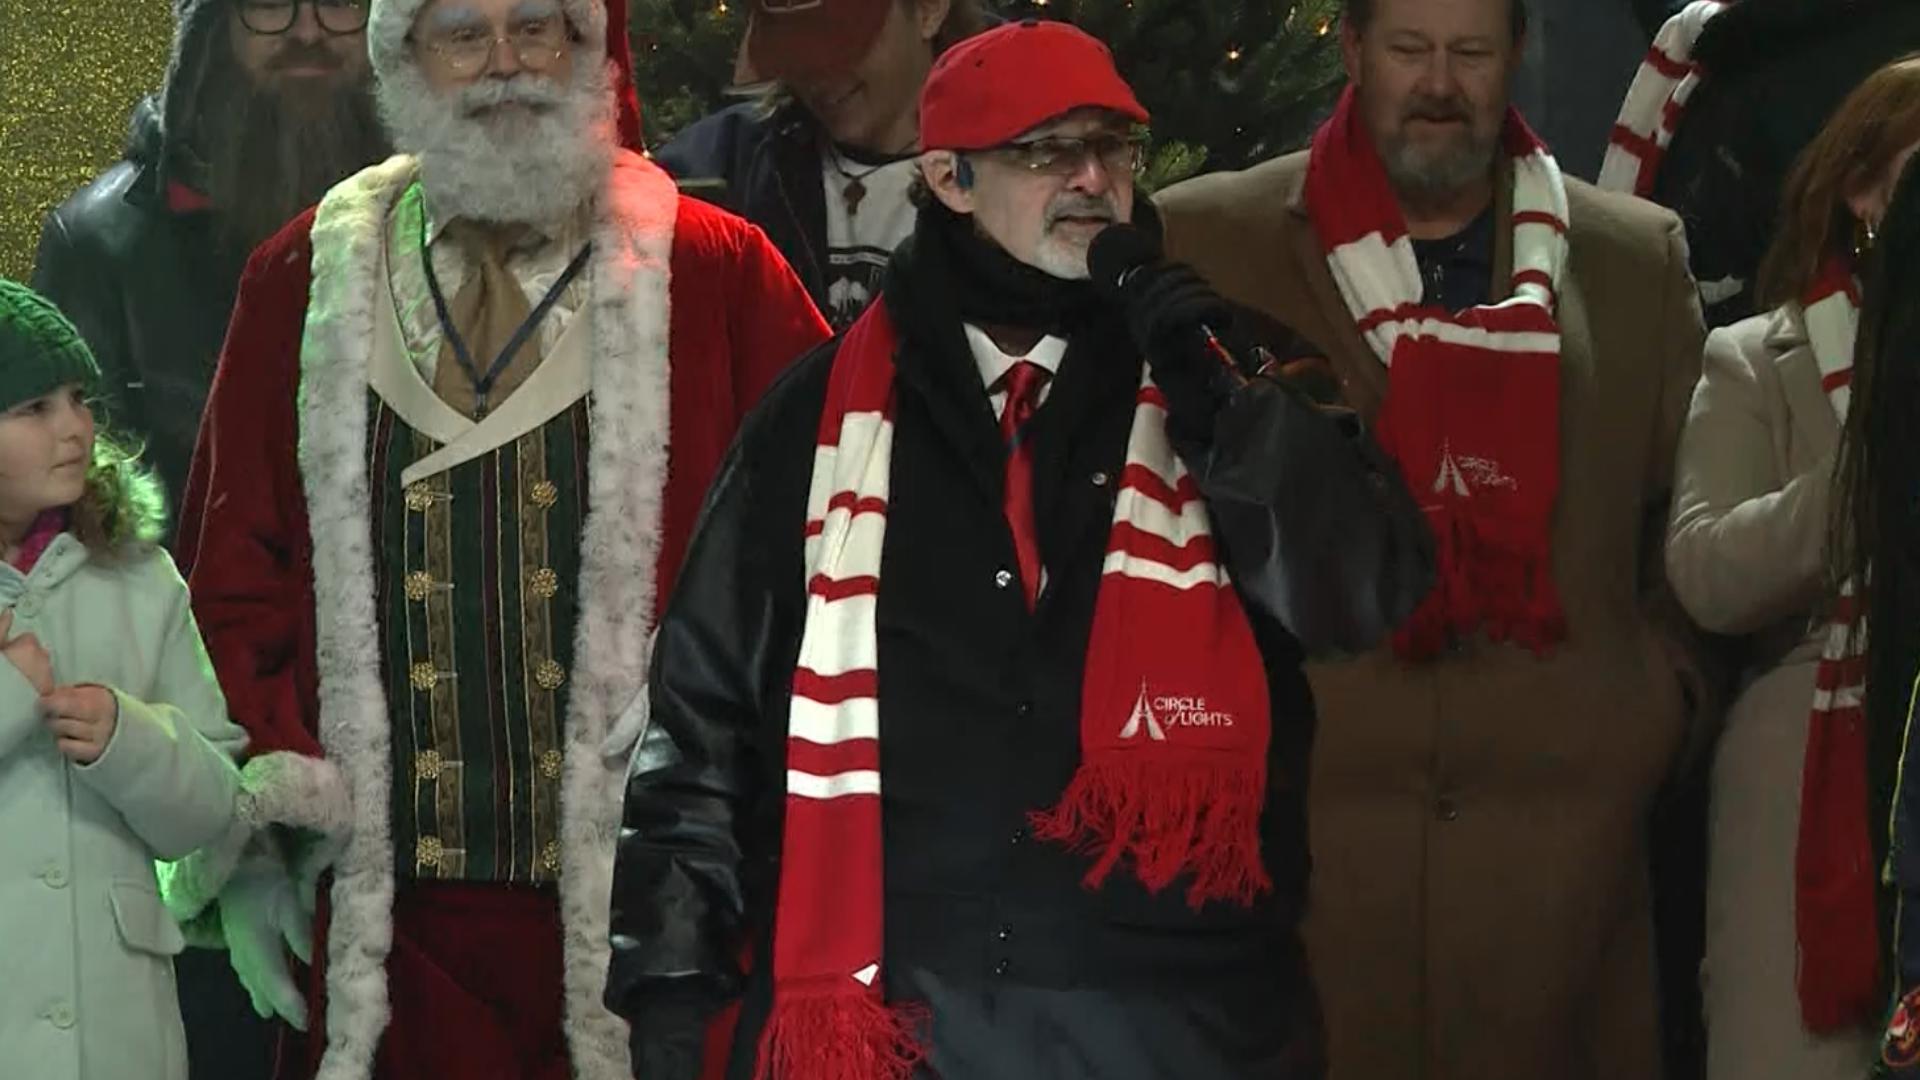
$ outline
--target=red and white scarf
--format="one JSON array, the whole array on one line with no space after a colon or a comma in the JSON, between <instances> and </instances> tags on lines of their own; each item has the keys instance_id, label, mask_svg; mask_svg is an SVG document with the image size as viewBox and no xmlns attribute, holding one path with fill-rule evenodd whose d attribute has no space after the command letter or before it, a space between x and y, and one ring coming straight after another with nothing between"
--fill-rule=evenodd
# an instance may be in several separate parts
<instances>
[{"instance_id":1,"label":"red and white scarf","mask_svg":"<svg viewBox=\"0 0 1920 1080\"><path fill-rule=\"evenodd\" d=\"M1390 373L1389 392L1376 426L1381 446L1398 464L1435 534L1439 573L1434 590L1395 637L1395 647L1409 659L1433 656L1455 638L1483 628L1494 641L1509 640L1541 653L1565 636L1564 620L1551 567L1551 519L1559 484L1560 332L1555 317L1556 295L1567 260L1565 186L1558 166L1516 112L1509 110L1501 143L1513 164L1513 269L1510 298L1455 313L1422 304L1423 280L1399 205L1349 89L1314 139L1303 195L1336 283L1361 333Z\"/></svg>"},{"instance_id":2,"label":"red and white scarf","mask_svg":"<svg viewBox=\"0 0 1920 1080\"><path fill-rule=\"evenodd\" d=\"M1597 182L1601 188L1646 197L1652 191L1655 175L1693 93L1702 80L1701 68L1692 59L1696 45L1707 23L1729 6L1729 0L1694 0L1662 26L1631 83L1612 133Z\"/></svg>"},{"instance_id":3,"label":"red and white scarf","mask_svg":"<svg viewBox=\"0 0 1920 1080\"><path fill-rule=\"evenodd\" d=\"M1853 582L1847 582L1825 631L1805 749L1795 875L1796 981L1804 1025L1816 1034L1842 1030L1875 1020L1881 1007L1875 877L1868 814L1864 628L1861 600ZM1846 260L1831 258L1799 305L1823 386L1843 428L1847 419L1859 306L1857 286Z\"/></svg>"},{"instance_id":4,"label":"red and white scarf","mask_svg":"<svg viewBox=\"0 0 1920 1080\"><path fill-rule=\"evenodd\" d=\"M876 619L890 495L896 334L884 302L875 302L849 331L833 363L809 492L806 549L808 604L790 705L784 847L774 934L774 1005L761 1046L759 1077L775 1080L896 1080L910 1075L921 1056L916 1007L883 1001L883 873ZM1187 899L1195 908L1212 899L1247 903L1272 886L1261 859L1259 823L1264 802L1270 721L1265 671L1243 608L1215 554L1206 506L1165 435L1165 402L1148 378L1138 395L1083 672L1081 729L1083 761L1057 807L1034 815L1035 834L1096 856L1086 883L1095 888L1122 861L1152 890L1190 874Z\"/></svg>"}]
</instances>

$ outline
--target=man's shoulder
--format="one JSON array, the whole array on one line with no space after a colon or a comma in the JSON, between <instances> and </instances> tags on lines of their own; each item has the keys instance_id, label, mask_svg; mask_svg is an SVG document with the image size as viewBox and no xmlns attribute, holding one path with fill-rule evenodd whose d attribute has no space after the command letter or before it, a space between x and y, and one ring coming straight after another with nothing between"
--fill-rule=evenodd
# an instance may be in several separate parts
<instances>
[{"instance_id":1,"label":"man's shoulder","mask_svg":"<svg viewBox=\"0 0 1920 1080\"><path fill-rule=\"evenodd\" d=\"M659 165L678 180L728 177L746 150L775 133L783 119L780 113L771 111L760 101L748 101L735 104L704 117L683 129L656 152L654 158Z\"/></svg>"},{"instance_id":2,"label":"man's shoulder","mask_svg":"<svg viewBox=\"0 0 1920 1080\"><path fill-rule=\"evenodd\" d=\"M242 283L243 290L251 283L288 285L297 281L303 291L310 278L312 257L312 234L317 208L310 207L298 215L256 248L248 259Z\"/></svg>"},{"instance_id":3,"label":"man's shoulder","mask_svg":"<svg viewBox=\"0 0 1920 1080\"><path fill-rule=\"evenodd\" d=\"M1604 190L1579 178L1568 177L1565 181L1569 220L1568 246L1576 253L1600 249L1629 256L1642 255L1665 262L1671 237L1684 234L1679 216L1672 210L1636 196Z\"/></svg>"},{"instance_id":4,"label":"man's shoulder","mask_svg":"<svg viewBox=\"0 0 1920 1080\"><path fill-rule=\"evenodd\" d=\"M1309 155L1305 150L1268 160L1245 169L1206 173L1169 186L1155 195L1155 204L1164 211L1183 218L1256 214L1269 217L1288 208L1297 195L1305 174Z\"/></svg>"},{"instance_id":5,"label":"man's shoulder","mask_svg":"<svg viewBox=\"0 0 1920 1080\"><path fill-rule=\"evenodd\" d=\"M123 159L74 192L51 212L51 220L70 243L110 250L122 245L153 214L166 212L131 198L145 171L138 163Z\"/></svg>"},{"instance_id":6,"label":"man's shoulder","mask_svg":"<svg viewBox=\"0 0 1920 1080\"><path fill-rule=\"evenodd\" d=\"M772 256L774 249L759 226L735 213L692 195L678 192L672 260L674 276L679 277L690 273L704 275L722 273L743 260L765 259Z\"/></svg>"}]
</instances>

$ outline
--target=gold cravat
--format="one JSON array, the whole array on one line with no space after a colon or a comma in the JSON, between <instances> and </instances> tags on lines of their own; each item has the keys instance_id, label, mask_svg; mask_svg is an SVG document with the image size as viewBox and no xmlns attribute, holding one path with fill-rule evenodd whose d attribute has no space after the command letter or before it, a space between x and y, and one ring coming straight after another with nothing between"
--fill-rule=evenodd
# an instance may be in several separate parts
<instances>
[{"instance_id":1,"label":"gold cravat","mask_svg":"<svg viewBox=\"0 0 1920 1080\"><path fill-rule=\"evenodd\" d=\"M489 389L483 411L474 376L483 377L531 313L527 295L505 266L506 254L534 238L524 226L491 225L456 219L447 224L444 235L467 256L472 269L448 306L449 317L465 345L475 370L471 376L460 364L449 336L443 334L431 385L437 395L457 411L477 419L496 409L536 370L542 356L536 336L531 333Z\"/></svg>"}]
</instances>

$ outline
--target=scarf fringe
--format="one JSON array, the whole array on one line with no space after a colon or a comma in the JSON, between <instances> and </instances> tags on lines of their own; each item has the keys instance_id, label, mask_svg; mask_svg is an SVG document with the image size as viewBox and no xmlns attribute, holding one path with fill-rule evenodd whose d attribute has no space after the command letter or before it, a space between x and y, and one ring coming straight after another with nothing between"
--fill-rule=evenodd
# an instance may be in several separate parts
<instances>
[{"instance_id":1,"label":"scarf fringe","mask_svg":"<svg viewBox=\"0 0 1920 1080\"><path fill-rule=\"evenodd\" d=\"M1083 763L1056 808L1029 816L1036 837L1099 857L1084 879L1089 888L1098 888L1123 859L1131 857L1138 878L1156 894L1186 871L1194 875L1186 900L1196 910L1211 900L1224 900L1247 906L1273 885L1260 856L1259 825L1265 795L1263 771L1256 766L1193 762L1173 764L1139 754L1122 754Z\"/></svg>"},{"instance_id":2,"label":"scarf fringe","mask_svg":"<svg viewBox=\"0 0 1920 1080\"><path fill-rule=\"evenodd\" d=\"M755 1080L909 1080L927 1054L916 1033L929 1016L925 1008L913 1003L888 1004L850 979L836 979L833 989L781 987L762 1036Z\"/></svg>"}]
</instances>

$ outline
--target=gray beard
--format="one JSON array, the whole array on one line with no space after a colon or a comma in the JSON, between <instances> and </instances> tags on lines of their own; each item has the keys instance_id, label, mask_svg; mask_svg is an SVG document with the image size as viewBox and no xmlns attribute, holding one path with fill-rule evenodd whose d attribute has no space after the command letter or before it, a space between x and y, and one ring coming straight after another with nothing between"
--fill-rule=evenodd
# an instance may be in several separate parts
<instances>
[{"instance_id":1,"label":"gray beard","mask_svg":"<svg viewBox=\"0 0 1920 1080\"><path fill-rule=\"evenodd\" d=\"M1417 200L1443 200L1486 176L1492 165L1499 137L1497 130L1493 137L1485 141L1473 140L1464 145L1433 154L1418 153L1406 140L1394 139L1381 148L1381 159L1394 188L1404 196Z\"/></svg>"},{"instance_id":2,"label":"gray beard","mask_svg":"<svg viewBox=\"0 0 1920 1080\"><path fill-rule=\"evenodd\" d=\"M376 100L396 148L418 159L422 184L439 216L489 222L550 226L567 219L603 190L618 145L610 65L582 61L569 85L558 86L531 73L504 80L485 78L452 94L433 90L414 62L382 74L376 81ZM512 100L539 106L515 115L482 118L472 112L477 105Z\"/></svg>"}]
</instances>

